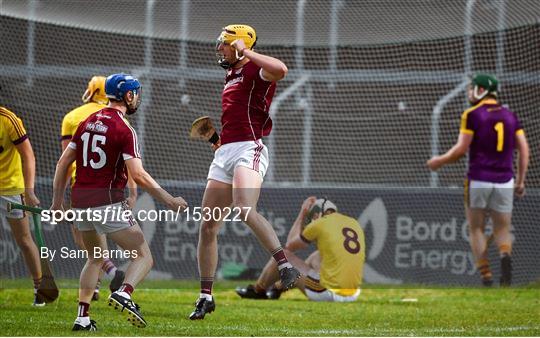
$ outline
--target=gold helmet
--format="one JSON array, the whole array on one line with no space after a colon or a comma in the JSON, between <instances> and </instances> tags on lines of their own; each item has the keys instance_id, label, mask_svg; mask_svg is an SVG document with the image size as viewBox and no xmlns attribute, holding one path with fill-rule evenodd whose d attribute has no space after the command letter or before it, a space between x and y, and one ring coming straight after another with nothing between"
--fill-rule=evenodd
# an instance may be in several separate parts
<instances>
[{"instance_id":1,"label":"gold helmet","mask_svg":"<svg viewBox=\"0 0 540 338\"><path fill-rule=\"evenodd\" d=\"M234 40L241 39L243 40L247 48L251 49L255 46L257 38L255 30L251 26L240 24L233 24L227 26L223 28L221 33L218 39L219 42L227 44L231 44Z\"/></svg>"},{"instance_id":2,"label":"gold helmet","mask_svg":"<svg viewBox=\"0 0 540 338\"><path fill-rule=\"evenodd\" d=\"M105 82L106 78L102 76L94 76L89 82L87 88L82 97L82 101L85 103L94 102L102 104L108 104L108 99L105 92Z\"/></svg>"},{"instance_id":3,"label":"gold helmet","mask_svg":"<svg viewBox=\"0 0 540 338\"><path fill-rule=\"evenodd\" d=\"M225 44L230 45L234 40L242 39L246 47L250 49L254 48L256 44L257 38L255 30L250 26L242 24L233 24L227 26L223 28L217 40L217 47L221 44ZM218 55L218 62L220 66L227 69L234 65L226 61L222 56Z\"/></svg>"}]
</instances>

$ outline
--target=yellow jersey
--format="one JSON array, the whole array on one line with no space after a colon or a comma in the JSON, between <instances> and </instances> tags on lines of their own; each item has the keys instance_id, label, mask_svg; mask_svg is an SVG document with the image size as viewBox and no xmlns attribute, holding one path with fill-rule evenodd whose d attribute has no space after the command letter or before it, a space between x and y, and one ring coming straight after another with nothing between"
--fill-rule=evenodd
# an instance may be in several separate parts
<instances>
[{"instance_id":1,"label":"yellow jersey","mask_svg":"<svg viewBox=\"0 0 540 338\"><path fill-rule=\"evenodd\" d=\"M336 212L322 217L308 224L301 234L303 240L309 242L316 241L316 245L321 257L320 280L321 285L337 294L344 296L350 296L354 294L360 286L362 282L363 272L363 268L365 260L365 243L364 232L357 220L339 213Z\"/></svg>"},{"instance_id":2,"label":"yellow jersey","mask_svg":"<svg viewBox=\"0 0 540 338\"><path fill-rule=\"evenodd\" d=\"M21 157L15 146L25 141L28 137L21 119L17 117L14 113L5 108L0 106L0 195L17 195L24 192L24 180Z\"/></svg>"},{"instance_id":3,"label":"yellow jersey","mask_svg":"<svg viewBox=\"0 0 540 338\"><path fill-rule=\"evenodd\" d=\"M62 122L61 133L61 140L66 140L64 139L70 140L75 133L80 123L84 121L92 114L106 107L106 105L101 104L93 102L89 102L79 107L74 109L65 115ZM74 161L71 168L73 169L72 176L72 185L75 181L76 165Z\"/></svg>"}]
</instances>

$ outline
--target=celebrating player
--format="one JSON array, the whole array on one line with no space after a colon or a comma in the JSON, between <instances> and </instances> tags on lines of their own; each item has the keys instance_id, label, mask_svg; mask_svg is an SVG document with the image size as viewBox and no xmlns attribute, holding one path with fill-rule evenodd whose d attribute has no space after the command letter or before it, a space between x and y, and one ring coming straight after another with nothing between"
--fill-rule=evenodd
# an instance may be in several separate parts
<instances>
[{"instance_id":1,"label":"celebrating player","mask_svg":"<svg viewBox=\"0 0 540 338\"><path fill-rule=\"evenodd\" d=\"M335 204L327 199L317 199L313 196L305 200L297 217L289 233L286 246L287 256L292 264L299 269L304 277L297 283L297 287L312 301L323 301L346 302L354 301L359 297L365 258L365 246L364 233L357 220L339 213ZM265 267L255 285L249 285L245 288L239 288L235 291L243 298L264 299L277 299L283 291L281 284L278 280L276 265L274 261L270 260ZM314 252L304 261L292 252L308 247L310 242L315 242L318 250ZM303 230L303 223L307 225Z\"/></svg>"},{"instance_id":2,"label":"celebrating player","mask_svg":"<svg viewBox=\"0 0 540 338\"><path fill-rule=\"evenodd\" d=\"M501 258L501 270L500 285L510 286L512 276L511 257L512 241L510 232L514 190L518 198L525 194L525 178L529 160L529 148L524 132L516 115L497 101L498 80L490 75L478 74L472 80L467 92L469 101L473 107L465 111L461 118L461 128L457 143L446 154L432 158L426 163L431 170L436 170L449 163L455 162L469 151L469 166L465 188L465 205L470 234L470 243L484 286L491 286L493 282L487 254L487 241L484 231L488 211L494 225L493 233ZM516 148L519 153L518 169L516 179L514 182L513 155Z\"/></svg>"},{"instance_id":3,"label":"celebrating player","mask_svg":"<svg viewBox=\"0 0 540 338\"><path fill-rule=\"evenodd\" d=\"M217 49L219 65L227 70L222 97L222 128L214 158L209 170L207 186L203 198L202 206L211 210L227 208L232 205L240 210L242 218L255 234L263 246L270 252L277 263L283 287L287 289L294 285L300 274L288 261L277 236L270 223L257 212L256 208L262 182L268 166L268 151L261 138L270 134L272 123L268 111L278 81L286 76L287 68L283 62L275 58L257 53L253 49L257 40L255 30L248 25L230 25L224 28L218 38ZM217 236L222 219L210 219L201 223L198 247L198 261L201 284L201 292L194 311L190 315L189 319L203 319L207 313L214 311L215 303L211 293L218 259Z\"/></svg>"},{"instance_id":4,"label":"celebrating player","mask_svg":"<svg viewBox=\"0 0 540 338\"><path fill-rule=\"evenodd\" d=\"M123 249L133 253L122 286L109 297L109 304L129 315L129 320L138 327L147 326L138 306L131 299L131 295L137 285L151 269L153 262L149 247L139 226L129 213L127 219L115 217L105 211L112 210L124 214L128 209L124 194L128 173L134 181L158 200L173 210L180 210L186 207L186 202L180 197L175 198L162 189L144 169L141 162L136 133L127 121L124 115L135 113L141 102L141 87L138 80L127 74L113 74L106 79L105 92L110 101L107 107L93 114L80 124L71 141L58 162L53 185L53 199L52 210L60 210L67 181L68 169L76 159L76 180L72 190L71 202L74 210L81 210L91 209L91 213L82 213L83 221L76 223L88 252L88 259L81 273L80 280L78 315L72 330L96 330L95 322L89 318L90 301L104 260L97 255L95 248L99 248L98 252L103 252L101 233L105 234Z\"/></svg>"},{"instance_id":5,"label":"celebrating player","mask_svg":"<svg viewBox=\"0 0 540 338\"><path fill-rule=\"evenodd\" d=\"M36 206L40 203L34 192L35 168L35 160L34 153L21 119L8 109L0 106L0 211L6 218L16 242L21 250L23 257L33 279L34 289L34 306L44 306L45 302L37 292L42 276L39 253L38 249L32 238L29 227L29 221L23 211L14 209L7 213L7 203L12 202Z\"/></svg>"},{"instance_id":6,"label":"celebrating player","mask_svg":"<svg viewBox=\"0 0 540 338\"><path fill-rule=\"evenodd\" d=\"M82 97L83 105L74 109L65 115L62 122L61 135L61 140L62 152L66 149L72 137L75 133L80 123L94 113L106 107L108 100L105 93L105 77L101 76L93 76L89 82L87 88ZM124 272L118 269L110 259L105 259L101 270L100 277L104 272L112 279L109 287L112 293L120 287L124 277ZM71 228L75 242L80 248L85 249L82 239L81 234L72 223ZM75 184L75 170L76 166L74 161L72 166L68 168L68 173L71 178L71 183ZM131 187L129 191L128 201L134 201L136 198L136 187ZM97 300L99 296L100 279L99 278L93 295L92 300ZM107 247L106 237L102 234L102 247ZM128 186L132 186L132 180L128 180Z\"/></svg>"}]
</instances>

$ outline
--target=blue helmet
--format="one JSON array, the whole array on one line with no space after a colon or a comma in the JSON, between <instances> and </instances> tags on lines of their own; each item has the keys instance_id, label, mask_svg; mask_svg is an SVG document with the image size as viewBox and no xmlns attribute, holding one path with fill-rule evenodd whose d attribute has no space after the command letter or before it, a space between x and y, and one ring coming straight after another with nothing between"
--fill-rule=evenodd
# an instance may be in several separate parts
<instances>
[{"instance_id":1,"label":"blue helmet","mask_svg":"<svg viewBox=\"0 0 540 338\"><path fill-rule=\"evenodd\" d=\"M141 87L140 83L137 79L132 76L127 74L120 73L111 75L106 78L105 91L107 98L120 101L124 100L124 96L127 92L132 91L138 92Z\"/></svg>"}]
</instances>

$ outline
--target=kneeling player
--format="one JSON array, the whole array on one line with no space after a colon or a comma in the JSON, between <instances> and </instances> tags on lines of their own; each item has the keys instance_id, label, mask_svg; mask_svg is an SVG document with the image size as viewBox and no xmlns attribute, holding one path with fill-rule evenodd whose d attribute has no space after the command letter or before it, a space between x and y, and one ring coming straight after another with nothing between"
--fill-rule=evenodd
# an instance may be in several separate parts
<instances>
[{"instance_id":1,"label":"kneeling player","mask_svg":"<svg viewBox=\"0 0 540 338\"><path fill-rule=\"evenodd\" d=\"M286 248L288 260L305 276L298 282L297 287L312 301L326 301L347 302L354 301L359 297L365 258L365 246L364 233L357 220L339 213L335 204L326 199L316 199L310 196L304 202L296 220L288 236ZM236 292L243 298L264 299L277 299L284 290L280 284L275 261L269 260L255 285L249 285L245 288L237 288ZM317 250L308 257L306 261L296 256L293 252L307 247L309 243L316 241ZM302 230L306 220L310 223Z\"/></svg>"},{"instance_id":2,"label":"kneeling player","mask_svg":"<svg viewBox=\"0 0 540 338\"><path fill-rule=\"evenodd\" d=\"M128 208L124 195L128 173L138 185L150 193L153 197L173 210L186 208L186 202L180 197L175 198L162 189L148 173L143 169L135 131L125 119L125 114L134 114L141 102L141 87L139 81L131 76L123 74L113 74L106 79L105 92L110 100L108 106L91 115L79 125L71 141L58 162L54 180L54 185L52 210L61 210L66 185L68 168L76 160L76 180L72 189L71 202L74 210L91 209L91 215L82 212L84 220L75 223L81 233L85 248L88 250L88 258L80 277L79 302L78 313L73 330L96 330L95 322L89 318L90 301L103 263L103 258L94 255L94 248L99 247L103 251L100 235L105 234L124 250L135 252L125 273L125 277L123 285L109 297L109 304L127 314L134 325L145 328L146 323L137 304L132 301L131 295L136 285L147 275L154 263L142 230L130 214L128 220L113 218L106 210L115 209L116 213L123 212ZM96 214L109 219L88 218Z\"/></svg>"}]
</instances>

